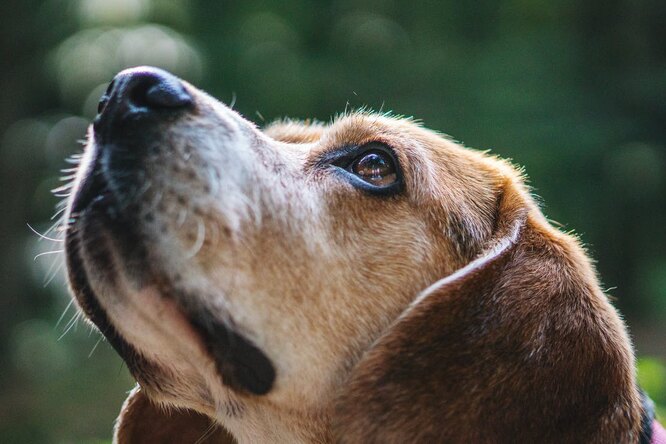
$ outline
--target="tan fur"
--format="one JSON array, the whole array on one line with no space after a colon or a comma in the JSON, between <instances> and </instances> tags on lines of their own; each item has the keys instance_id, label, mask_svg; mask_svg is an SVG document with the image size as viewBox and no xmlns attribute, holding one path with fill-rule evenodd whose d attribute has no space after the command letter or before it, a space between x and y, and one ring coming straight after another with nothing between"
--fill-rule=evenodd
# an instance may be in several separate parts
<instances>
[{"instance_id":1,"label":"tan fur","mask_svg":"<svg viewBox=\"0 0 666 444\"><path fill-rule=\"evenodd\" d=\"M136 351L138 364L128 363L143 390L125 405L115 439L119 442L147 442L164 423L164 413L153 403L180 408L173 423L184 433L200 432L205 414L241 442L637 442L641 409L635 384L632 350L621 320L600 289L593 268L577 240L550 227L526 189L519 173L507 162L461 146L410 121L366 113L344 115L328 125L288 121L271 125L262 133L232 111L188 85L197 102L197 112L165 125L158 149L145 169L152 186L140 197L138 216L154 275L150 285L142 287L128 273L110 283L83 253L92 290L113 327ZM276 369L276 383L266 395L256 396L226 387L206 351L178 313L178 305L214 313L253 342L269 357ZM400 195L384 198L365 194L319 165L320 157L334 149L377 141L394 148L404 172L405 189ZM109 243L116 270L122 270L123 255ZM193 409L190 432L181 409ZM86 156L96 148L92 133ZM166 294L176 307L159 301ZM82 292L72 278L73 292Z\"/></svg>"}]
</instances>

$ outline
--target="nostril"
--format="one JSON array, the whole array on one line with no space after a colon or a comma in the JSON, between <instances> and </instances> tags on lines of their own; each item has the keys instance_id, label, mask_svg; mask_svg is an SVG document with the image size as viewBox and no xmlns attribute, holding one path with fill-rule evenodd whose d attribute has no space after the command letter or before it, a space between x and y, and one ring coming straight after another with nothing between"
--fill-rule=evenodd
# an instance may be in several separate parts
<instances>
[{"instance_id":1,"label":"nostril","mask_svg":"<svg viewBox=\"0 0 666 444\"><path fill-rule=\"evenodd\" d=\"M127 81L125 95L129 103L137 107L141 107L151 109L172 109L181 108L192 104L192 98L186 90L179 79L166 72L155 70L150 70L143 72L139 72L133 75Z\"/></svg>"},{"instance_id":2,"label":"nostril","mask_svg":"<svg viewBox=\"0 0 666 444\"><path fill-rule=\"evenodd\" d=\"M169 108L177 108L189 105L192 103L192 99L179 82L176 86L169 83L159 83L150 87L146 93L146 99L149 106Z\"/></svg>"},{"instance_id":3,"label":"nostril","mask_svg":"<svg viewBox=\"0 0 666 444\"><path fill-rule=\"evenodd\" d=\"M105 109L111 95L116 82L114 78L109 84L106 89L104 93L99 100L97 110L98 114L101 114L104 110Z\"/></svg>"},{"instance_id":4,"label":"nostril","mask_svg":"<svg viewBox=\"0 0 666 444\"><path fill-rule=\"evenodd\" d=\"M98 114L93 122L96 133L101 137L109 134L127 124L134 124L159 121L161 117L165 117L176 111L191 110L195 109L195 99L188 91L183 82L177 77L159 68L147 67L138 67L125 70L116 75L101 98L98 104Z\"/></svg>"},{"instance_id":5,"label":"nostril","mask_svg":"<svg viewBox=\"0 0 666 444\"><path fill-rule=\"evenodd\" d=\"M104 96L110 96L116 83L116 78L113 78L107 87L104 93Z\"/></svg>"},{"instance_id":6,"label":"nostril","mask_svg":"<svg viewBox=\"0 0 666 444\"><path fill-rule=\"evenodd\" d=\"M118 74L109 85L98 103L98 114L116 114L124 109L130 113L163 110L175 110L193 105L194 101L179 78L161 69L149 67L140 67L126 70Z\"/></svg>"},{"instance_id":7,"label":"nostril","mask_svg":"<svg viewBox=\"0 0 666 444\"><path fill-rule=\"evenodd\" d=\"M106 94L104 94L100 99L98 103L97 112L99 114L101 114L104 110L105 109L109 99L109 96Z\"/></svg>"}]
</instances>

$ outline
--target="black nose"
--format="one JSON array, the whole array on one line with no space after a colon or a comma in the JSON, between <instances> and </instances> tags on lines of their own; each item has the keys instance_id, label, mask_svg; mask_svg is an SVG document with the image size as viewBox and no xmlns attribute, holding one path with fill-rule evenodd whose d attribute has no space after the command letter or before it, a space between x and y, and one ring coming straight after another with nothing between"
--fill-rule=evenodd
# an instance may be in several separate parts
<instances>
[{"instance_id":1,"label":"black nose","mask_svg":"<svg viewBox=\"0 0 666 444\"><path fill-rule=\"evenodd\" d=\"M178 110L191 107L193 103L193 99L183 85L180 79L164 70L152 67L138 67L125 70L116 75L100 100L98 108L97 126L101 127L116 124L120 120L127 120L136 121L137 117L144 116L148 117L158 115L162 112Z\"/></svg>"}]
</instances>

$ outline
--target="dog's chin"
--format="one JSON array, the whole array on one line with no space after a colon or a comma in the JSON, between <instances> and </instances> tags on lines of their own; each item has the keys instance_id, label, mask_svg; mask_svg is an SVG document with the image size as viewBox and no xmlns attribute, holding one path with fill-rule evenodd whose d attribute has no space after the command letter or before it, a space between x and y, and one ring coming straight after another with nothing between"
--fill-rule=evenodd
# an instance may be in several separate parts
<instances>
[{"instance_id":1,"label":"dog's chin","mask_svg":"<svg viewBox=\"0 0 666 444\"><path fill-rule=\"evenodd\" d=\"M257 347L214 314L190 304L183 303L187 298L165 273L151 265L146 237L141 233L139 224L132 215L138 213L130 206L121 207L117 199L99 176L93 173L89 183L84 182L70 208L70 224L66 239L66 252L70 283L76 298L85 315L96 325L127 364L130 371L141 384L157 392L173 384L172 375L186 369L193 375L200 374L200 368L215 368L220 377L222 384L236 391L261 395L271 391L275 378L275 370L269 358Z\"/></svg>"},{"instance_id":2,"label":"dog's chin","mask_svg":"<svg viewBox=\"0 0 666 444\"><path fill-rule=\"evenodd\" d=\"M76 216L77 220L71 224L68 230L65 242L66 258L69 282L79 306L88 319L96 326L126 363L130 371L142 385L152 385L152 381L160 380L161 371L155 364L143 358L136 348L129 344L116 328L101 304L93 289L93 279L84 263L84 252L88 243L88 249L91 242L85 240L82 235L83 220L89 217L88 210L82 208ZM100 248L95 256L101 262L105 257ZM98 279L105 268L101 266L95 273Z\"/></svg>"}]
</instances>

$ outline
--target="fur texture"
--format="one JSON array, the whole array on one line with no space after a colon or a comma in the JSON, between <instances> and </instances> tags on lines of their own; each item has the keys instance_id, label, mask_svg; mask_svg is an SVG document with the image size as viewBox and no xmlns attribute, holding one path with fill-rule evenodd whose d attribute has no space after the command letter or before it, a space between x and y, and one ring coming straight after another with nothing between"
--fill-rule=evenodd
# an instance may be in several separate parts
<instances>
[{"instance_id":1,"label":"fur texture","mask_svg":"<svg viewBox=\"0 0 666 444\"><path fill-rule=\"evenodd\" d=\"M242 442L637 442L641 415L631 347L623 324L599 286L593 267L576 239L549 226L514 167L501 159L462 146L411 121L367 112L340 116L329 124L289 121L278 122L261 131L238 114L186 83L196 105L176 118L134 127L102 141L92 128L69 205L66 243L71 286L80 306L125 359L141 387L124 406L116 432L117 442L170 442L168 436L199 437L212 423L220 426L207 438ZM403 174L403 192L387 197L369 195L342 178L325 159L339 149L377 142L393 150ZM102 188L96 199L88 195Z\"/></svg>"}]
</instances>

